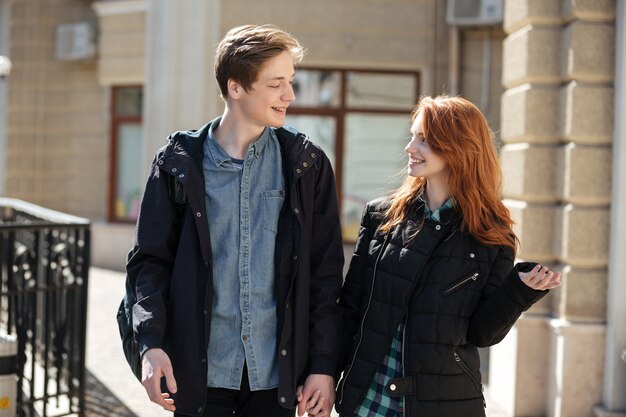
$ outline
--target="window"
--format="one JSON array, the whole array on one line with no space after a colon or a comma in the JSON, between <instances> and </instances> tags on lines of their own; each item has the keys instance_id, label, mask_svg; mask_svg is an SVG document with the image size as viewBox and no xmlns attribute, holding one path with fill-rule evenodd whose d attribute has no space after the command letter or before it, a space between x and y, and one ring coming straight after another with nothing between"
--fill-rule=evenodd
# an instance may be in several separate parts
<instances>
[{"instance_id":1,"label":"window","mask_svg":"<svg viewBox=\"0 0 626 417\"><path fill-rule=\"evenodd\" d=\"M112 125L111 156L109 202L109 220L119 222L135 222L138 215L141 195L142 177L141 167L142 137L142 87L114 87L112 91L112 110L111 121Z\"/></svg>"},{"instance_id":2,"label":"window","mask_svg":"<svg viewBox=\"0 0 626 417\"><path fill-rule=\"evenodd\" d=\"M346 242L356 241L364 204L374 198L388 193L399 186L406 164L404 148L410 127L409 119L410 113L419 96L419 72L348 70L301 68L297 70L294 85L296 100L290 107L286 123L306 134L326 152L334 168L339 196L343 237Z\"/></svg>"}]
</instances>

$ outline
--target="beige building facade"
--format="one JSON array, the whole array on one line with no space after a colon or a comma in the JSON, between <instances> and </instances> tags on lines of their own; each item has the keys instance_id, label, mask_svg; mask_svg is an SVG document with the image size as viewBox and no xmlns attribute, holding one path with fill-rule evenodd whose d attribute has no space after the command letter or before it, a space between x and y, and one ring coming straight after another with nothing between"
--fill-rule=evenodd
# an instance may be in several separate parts
<instances>
[{"instance_id":1,"label":"beige building facade","mask_svg":"<svg viewBox=\"0 0 626 417\"><path fill-rule=\"evenodd\" d=\"M395 187L412 103L422 94L461 94L477 104L487 116L499 142L505 179L504 197L515 218L522 245L519 255L563 270L564 285L526 313L503 342L490 350L488 383L492 398L511 416L597 417L626 416L626 308L621 296L626 294L626 181L625 0L317 0L222 1L218 0L0 0L0 55L9 56L13 65L9 77L0 80L0 190L6 195L93 220L92 260L98 266L121 270L133 237L133 224L150 160L172 130L198 128L223 110L213 75L213 50L228 28L247 23L272 23L294 34L308 50L297 78L298 98L288 121L308 133L325 148L333 162L341 195L343 228L348 252L363 202ZM463 21L454 17L451 7L501 7L503 19Z\"/></svg>"},{"instance_id":2,"label":"beige building facade","mask_svg":"<svg viewBox=\"0 0 626 417\"><path fill-rule=\"evenodd\" d=\"M522 0L506 2L504 23L503 82L501 138L503 142L502 159L506 181L504 196L517 221L522 247L519 256L552 265L564 271L563 288L552 293L547 303L535 307L520 321L512 335L502 344L492 349L491 370L505 368L511 358L516 358L516 369L507 373L493 372L490 380L496 398L502 398L510 415L583 416L625 415L626 409L626 391L624 375L624 316L615 292L624 291L623 262L617 253L623 253L623 209L624 177L620 172L623 155L624 134L619 109L623 107L624 2L604 1L543 1Z\"/></svg>"}]
</instances>

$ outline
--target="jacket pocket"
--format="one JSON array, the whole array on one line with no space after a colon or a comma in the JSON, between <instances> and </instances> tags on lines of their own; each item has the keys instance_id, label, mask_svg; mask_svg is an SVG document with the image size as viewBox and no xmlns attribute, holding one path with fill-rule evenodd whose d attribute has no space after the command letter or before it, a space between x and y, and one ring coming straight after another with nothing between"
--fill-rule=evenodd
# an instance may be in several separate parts
<instances>
[{"instance_id":1,"label":"jacket pocket","mask_svg":"<svg viewBox=\"0 0 626 417\"><path fill-rule=\"evenodd\" d=\"M476 282L481 273L475 271L474 273L459 280L454 283L443 290L442 291L442 296L447 296L457 291L467 285Z\"/></svg>"},{"instance_id":2,"label":"jacket pocket","mask_svg":"<svg viewBox=\"0 0 626 417\"><path fill-rule=\"evenodd\" d=\"M483 406L486 407L486 403L483 391L483 387L479 380L467 365L461 358L457 351L455 349L453 352L454 359L457 364L461 369L470 379L473 383L476 388L481 394L483 401Z\"/></svg>"}]
</instances>

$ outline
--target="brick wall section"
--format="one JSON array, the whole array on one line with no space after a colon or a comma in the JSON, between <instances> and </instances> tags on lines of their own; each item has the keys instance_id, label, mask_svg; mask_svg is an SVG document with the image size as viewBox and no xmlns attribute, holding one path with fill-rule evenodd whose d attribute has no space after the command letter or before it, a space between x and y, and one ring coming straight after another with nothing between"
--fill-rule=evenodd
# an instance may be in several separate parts
<instances>
[{"instance_id":1,"label":"brick wall section","mask_svg":"<svg viewBox=\"0 0 626 417\"><path fill-rule=\"evenodd\" d=\"M99 17L100 36L99 41L99 59L98 78L101 85L124 85L133 84L138 85L143 84L145 77L145 48L146 26L146 16L145 12L138 13L107 15Z\"/></svg>"},{"instance_id":2,"label":"brick wall section","mask_svg":"<svg viewBox=\"0 0 626 417\"><path fill-rule=\"evenodd\" d=\"M22 0L12 3L10 36L11 42L10 55L14 66L10 79L7 106L6 175L6 196L24 199L46 207L93 219L101 219L105 217L108 149L104 117L106 109L103 92L96 82L96 59L83 62L62 62L54 60L55 32L57 24L84 21L95 23L95 17L88 2L77 0L59 0L53 1Z\"/></svg>"}]
</instances>

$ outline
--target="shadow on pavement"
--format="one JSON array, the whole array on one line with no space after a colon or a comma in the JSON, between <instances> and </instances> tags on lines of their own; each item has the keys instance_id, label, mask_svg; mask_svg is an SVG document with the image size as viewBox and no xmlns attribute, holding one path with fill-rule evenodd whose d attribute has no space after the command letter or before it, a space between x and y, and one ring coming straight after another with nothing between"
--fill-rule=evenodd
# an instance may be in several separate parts
<instances>
[{"instance_id":1,"label":"shadow on pavement","mask_svg":"<svg viewBox=\"0 0 626 417\"><path fill-rule=\"evenodd\" d=\"M86 374L87 383L86 384L85 404L86 410L85 417L139 417L129 409L103 384L91 373L87 369Z\"/></svg>"}]
</instances>

